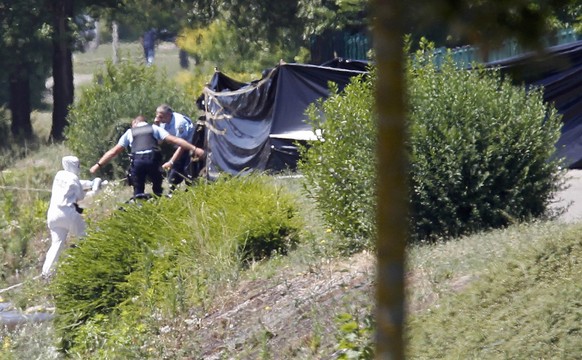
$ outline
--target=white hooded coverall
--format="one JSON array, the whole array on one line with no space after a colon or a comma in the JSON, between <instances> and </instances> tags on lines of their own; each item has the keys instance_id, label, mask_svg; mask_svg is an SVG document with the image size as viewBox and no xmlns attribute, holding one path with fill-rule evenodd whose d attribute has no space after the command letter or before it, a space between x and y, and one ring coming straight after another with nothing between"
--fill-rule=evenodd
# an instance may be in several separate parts
<instances>
[{"instance_id":1,"label":"white hooded coverall","mask_svg":"<svg viewBox=\"0 0 582 360\"><path fill-rule=\"evenodd\" d=\"M81 215L76 210L74 204L83 199L85 195L81 181L78 176L80 172L80 166L79 159L74 156L66 156L62 158L63 170L58 171L53 181L51 198L47 214L47 224L50 231L51 239L51 245L46 255L42 270L42 276L48 276L59 256L69 233L75 236L85 236L86 223Z\"/></svg>"}]
</instances>

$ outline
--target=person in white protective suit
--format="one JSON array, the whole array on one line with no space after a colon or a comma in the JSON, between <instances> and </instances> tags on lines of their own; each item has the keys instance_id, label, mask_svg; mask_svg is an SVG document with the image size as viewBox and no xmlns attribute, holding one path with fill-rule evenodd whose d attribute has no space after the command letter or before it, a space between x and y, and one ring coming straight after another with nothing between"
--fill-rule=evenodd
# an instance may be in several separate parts
<instances>
[{"instance_id":1,"label":"person in white protective suit","mask_svg":"<svg viewBox=\"0 0 582 360\"><path fill-rule=\"evenodd\" d=\"M74 236L80 237L85 235L86 224L81 215L82 209L78 207L78 202L82 200L87 196L91 196L98 192L102 182L100 178L92 180L79 180L80 166L79 159L74 156L66 156L62 158L63 170L58 171L53 180L51 197L47 215L47 223L51 237L51 245L47 253L42 269L42 277L46 278L50 275L53 268L59 257L69 233ZM91 190L86 194L85 190Z\"/></svg>"}]
</instances>

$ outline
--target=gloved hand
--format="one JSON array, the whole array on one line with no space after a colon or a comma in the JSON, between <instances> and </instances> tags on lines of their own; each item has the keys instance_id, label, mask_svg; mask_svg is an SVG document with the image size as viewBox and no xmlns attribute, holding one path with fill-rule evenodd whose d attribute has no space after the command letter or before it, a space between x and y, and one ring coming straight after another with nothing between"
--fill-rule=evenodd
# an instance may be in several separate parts
<instances>
[{"instance_id":1,"label":"gloved hand","mask_svg":"<svg viewBox=\"0 0 582 360\"><path fill-rule=\"evenodd\" d=\"M92 182L92 186L91 190L95 193L99 191L101 188L102 183L102 179L98 177L96 177Z\"/></svg>"},{"instance_id":2,"label":"gloved hand","mask_svg":"<svg viewBox=\"0 0 582 360\"><path fill-rule=\"evenodd\" d=\"M91 189L86 193L85 197L89 198L93 196L97 193L101 191L102 187L108 183L105 179L105 181L98 177L91 181Z\"/></svg>"},{"instance_id":3,"label":"gloved hand","mask_svg":"<svg viewBox=\"0 0 582 360\"><path fill-rule=\"evenodd\" d=\"M200 160L205 154L204 150L196 146L195 151L190 150L189 152L191 159L192 162L195 162Z\"/></svg>"}]
</instances>

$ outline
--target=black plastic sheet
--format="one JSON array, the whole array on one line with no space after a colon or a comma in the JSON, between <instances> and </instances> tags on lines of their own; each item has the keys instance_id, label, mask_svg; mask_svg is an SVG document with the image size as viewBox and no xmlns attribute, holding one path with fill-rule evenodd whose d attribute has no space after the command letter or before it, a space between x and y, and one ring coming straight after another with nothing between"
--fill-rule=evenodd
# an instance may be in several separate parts
<instances>
[{"instance_id":1,"label":"black plastic sheet","mask_svg":"<svg viewBox=\"0 0 582 360\"><path fill-rule=\"evenodd\" d=\"M209 84L204 90L204 99L203 103L206 113L207 141L207 167L210 175L222 172L237 174L255 170L281 171L287 169L294 170L298 158L297 143L315 139L312 128L306 121L305 109L316 100L329 97L329 82L335 82L341 91L354 76L366 74L365 70L344 69L339 67L321 66L302 64L281 64L264 72L262 79L247 83L238 82L219 72L215 73Z\"/></svg>"}]
</instances>

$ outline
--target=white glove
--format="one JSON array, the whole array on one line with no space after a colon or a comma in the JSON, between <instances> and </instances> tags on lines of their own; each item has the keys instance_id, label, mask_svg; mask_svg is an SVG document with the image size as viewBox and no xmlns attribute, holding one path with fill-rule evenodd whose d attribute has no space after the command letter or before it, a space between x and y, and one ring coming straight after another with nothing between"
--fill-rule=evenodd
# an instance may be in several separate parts
<instances>
[{"instance_id":1,"label":"white glove","mask_svg":"<svg viewBox=\"0 0 582 360\"><path fill-rule=\"evenodd\" d=\"M101 188L102 182L103 182L101 178L97 177L92 181L92 185L91 189L94 193L98 192Z\"/></svg>"},{"instance_id":2,"label":"white glove","mask_svg":"<svg viewBox=\"0 0 582 360\"><path fill-rule=\"evenodd\" d=\"M85 182L89 182L90 184L89 190L85 195L86 198L89 198L100 192L101 188L109 182L105 181L98 177L91 181L83 180L82 181L82 185L84 181Z\"/></svg>"}]
</instances>

